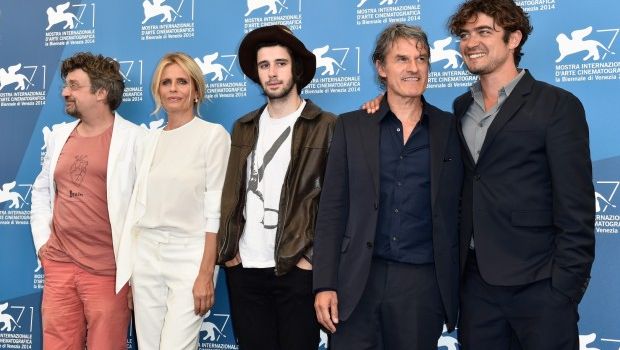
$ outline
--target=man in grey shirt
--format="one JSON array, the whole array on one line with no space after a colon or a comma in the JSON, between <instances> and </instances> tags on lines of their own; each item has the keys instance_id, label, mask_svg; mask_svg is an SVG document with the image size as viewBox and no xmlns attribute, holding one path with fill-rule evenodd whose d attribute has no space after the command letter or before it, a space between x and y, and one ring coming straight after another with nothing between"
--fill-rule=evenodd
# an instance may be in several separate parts
<instances>
[{"instance_id":1,"label":"man in grey shirt","mask_svg":"<svg viewBox=\"0 0 620 350\"><path fill-rule=\"evenodd\" d=\"M465 174L463 187L460 231L461 304L459 323L459 336L462 349L505 349L552 350L578 349L578 305L587 287L594 255L594 204L588 132L584 109L579 100L569 92L534 79L527 70L517 68L521 55L521 49L532 29L527 15L511 0L469 0L462 4L449 21L449 30L459 37L461 53L469 71L479 76L479 81L467 92L454 100L454 113L460 121Z\"/></svg>"}]
</instances>

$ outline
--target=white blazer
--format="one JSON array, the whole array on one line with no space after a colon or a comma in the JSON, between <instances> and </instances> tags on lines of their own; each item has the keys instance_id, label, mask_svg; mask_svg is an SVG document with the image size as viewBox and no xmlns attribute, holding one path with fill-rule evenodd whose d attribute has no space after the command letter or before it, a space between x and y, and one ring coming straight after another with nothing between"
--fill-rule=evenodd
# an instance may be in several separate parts
<instances>
[{"instance_id":1,"label":"white blazer","mask_svg":"<svg viewBox=\"0 0 620 350\"><path fill-rule=\"evenodd\" d=\"M120 238L136 175L136 147L142 142L145 132L142 128L124 119L116 112L114 121L111 142L108 156L106 189L107 195L107 204L112 233L112 238L115 257L118 266L118 257ZM37 254L42 246L47 242L51 234L51 228L56 190L53 176L59 156L63 147L71 133L77 125L78 120L54 129L47 140L47 150L42 167L42 171L37 177L32 188L31 221L31 229L34 243Z\"/></svg>"},{"instance_id":2,"label":"white blazer","mask_svg":"<svg viewBox=\"0 0 620 350\"><path fill-rule=\"evenodd\" d=\"M126 218L120 233L119 251L117 258L116 289L117 292L129 281L133 272L134 260L134 241L137 234L135 225L138 219L144 215L146 199L146 180L148 176L151 163L159 137L161 133L161 128L149 131L137 148L136 164L137 176L127 209Z\"/></svg>"}]
</instances>

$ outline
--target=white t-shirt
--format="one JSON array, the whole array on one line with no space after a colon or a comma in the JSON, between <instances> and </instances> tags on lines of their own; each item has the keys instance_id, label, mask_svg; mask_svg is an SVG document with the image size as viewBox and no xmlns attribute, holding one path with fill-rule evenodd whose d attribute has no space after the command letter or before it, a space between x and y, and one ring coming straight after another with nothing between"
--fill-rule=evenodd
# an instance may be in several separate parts
<instances>
[{"instance_id":1,"label":"white t-shirt","mask_svg":"<svg viewBox=\"0 0 620 350\"><path fill-rule=\"evenodd\" d=\"M244 211L246 222L239 244L240 257L244 267L257 268L275 267L274 250L280 203L281 190L284 184L291 157L291 143L294 124L305 106L305 99L297 110L289 115L278 119L271 118L266 107L261 115L259 123L259 135L255 149L249 154L247 161L246 200Z\"/></svg>"},{"instance_id":2,"label":"white t-shirt","mask_svg":"<svg viewBox=\"0 0 620 350\"><path fill-rule=\"evenodd\" d=\"M202 235L206 232L217 232L219 227L221 193L225 176L228 157L230 140L227 132L221 125L208 122L196 117L188 123L176 129L161 132L158 139L147 178L145 214L138 222L138 227L163 230L194 235Z\"/></svg>"}]
</instances>

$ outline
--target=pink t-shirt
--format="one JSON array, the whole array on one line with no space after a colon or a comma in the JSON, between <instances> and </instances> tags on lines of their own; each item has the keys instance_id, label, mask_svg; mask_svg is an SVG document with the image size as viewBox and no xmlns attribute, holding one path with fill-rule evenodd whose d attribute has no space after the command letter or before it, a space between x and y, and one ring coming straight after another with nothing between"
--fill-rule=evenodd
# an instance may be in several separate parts
<instances>
[{"instance_id":1,"label":"pink t-shirt","mask_svg":"<svg viewBox=\"0 0 620 350\"><path fill-rule=\"evenodd\" d=\"M108 214L106 185L108 156L112 133L112 126L101 134L90 137L80 136L75 128L69 137L60 154L54 174L56 193L52 223L52 233L44 250L41 254L45 258L56 261L73 262L93 274L113 276L116 268L113 250L111 227Z\"/></svg>"}]
</instances>

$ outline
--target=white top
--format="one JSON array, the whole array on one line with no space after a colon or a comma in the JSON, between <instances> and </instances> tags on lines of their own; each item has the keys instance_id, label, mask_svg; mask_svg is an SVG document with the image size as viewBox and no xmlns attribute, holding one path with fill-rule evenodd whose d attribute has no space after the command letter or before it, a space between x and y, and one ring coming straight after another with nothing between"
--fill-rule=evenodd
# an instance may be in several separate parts
<instances>
[{"instance_id":1,"label":"white top","mask_svg":"<svg viewBox=\"0 0 620 350\"><path fill-rule=\"evenodd\" d=\"M271 118L266 107L261 115L259 123L259 134L256 147L249 155L247 161L247 194L244 212L246 223L239 244L240 257L244 267L253 268L275 267L274 250L280 203L280 197L291 158L291 143L294 124L305 106L304 100L297 110L289 115L278 119Z\"/></svg>"},{"instance_id":2,"label":"white top","mask_svg":"<svg viewBox=\"0 0 620 350\"><path fill-rule=\"evenodd\" d=\"M162 230L193 235L202 235L206 232L216 233L219 227L221 194L226 170L230 140L228 134L221 125L208 122L196 117L189 122L175 130L162 131L158 139L147 177L145 211L143 216L139 219L137 226L141 228Z\"/></svg>"}]
</instances>

